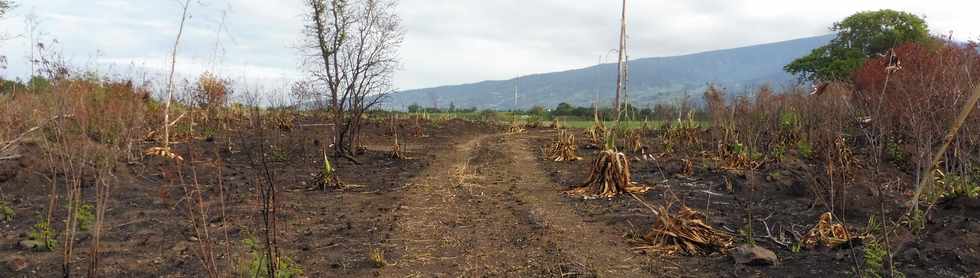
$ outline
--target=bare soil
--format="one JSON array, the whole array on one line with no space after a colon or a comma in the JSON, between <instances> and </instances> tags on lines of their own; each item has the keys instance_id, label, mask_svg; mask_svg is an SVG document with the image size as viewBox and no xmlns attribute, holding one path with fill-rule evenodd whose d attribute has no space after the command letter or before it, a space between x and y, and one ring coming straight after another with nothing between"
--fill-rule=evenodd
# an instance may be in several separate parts
<instances>
[{"instance_id":1,"label":"bare soil","mask_svg":"<svg viewBox=\"0 0 980 278\"><path fill-rule=\"evenodd\" d=\"M766 228L804 231L825 211L799 184L770 175L770 171L798 175L790 166L748 174L725 172L698 161L693 175L685 176L678 160L634 161L632 171L636 181L654 188L639 198L650 204L685 204L708 214L710 225L738 232L749 218L756 243L776 252L781 261L774 266L740 266L723 253L706 257L670 256L645 252L630 240L645 233L654 220L648 207L629 197L583 201L559 193L585 180L594 151L579 148L583 161L554 163L543 156L555 133L539 128L520 135L505 135L502 128L461 121L450 121L437 124L427 123L423 137L412 136L411 124L398 124L397 133L409 160L394 160L387 155L394 140L385 123L373 123L365 129L366 152L359 157L360 165L341 160L334 163L346 188L323 191L307 191L322 165L319 145L327 132L319 127L298 127L271 141L282 150L279 161L272 164L275 179L281 190L279 218L281 225L280 250L302 266L306 277L807 277L852 277L863 252L861 247L794 252L765 239ZM151 158L134 165L119 164L103 238L101 274L107 277L203 277L205 273L197 254L197 242L187 213L184 188L171 182L175 173L167 159ZM195 169L209 205L209 229L221 271L233 276L246 252L242 240L262 232L255 183L258 172L240 149L250 145L249 138L221 138L197 140L176 149L195 154L181 170L189 177ZM15 209L14 221L0 224L0 277L61 277L62 250L35 252L16 247L47 208L51 172L38 146L25 145L23 159L0 162L0 198ZM896 266L910 277L964 277L980 272L980 209L976 200L961 199L940 204L924 233L894 238ZM876 198L871 191L856 189L847 195L853 205L840 211L851 229L861 232L869 216L883 211L891 217L899 213L898 198ZM91 238L83 231L73 261L75 275L85 274ZM30 263L27 269L14 272L5 265L18 256ZM90 201L96 189L87 183L82 194ZM64 218L64 207L55 211L55 220ZM226 142L233 142L232 152L227 150ZM55 223L55 229L61 232L63 224ZM225 197L223 214L220 197Z\"/></svg>"}]
</instances>

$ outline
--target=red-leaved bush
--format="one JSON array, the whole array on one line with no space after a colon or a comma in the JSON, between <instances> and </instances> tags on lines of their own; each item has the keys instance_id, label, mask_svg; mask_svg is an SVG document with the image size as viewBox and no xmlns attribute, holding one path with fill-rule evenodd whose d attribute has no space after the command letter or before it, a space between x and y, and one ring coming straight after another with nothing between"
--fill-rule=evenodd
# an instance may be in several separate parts
<instances>
[{"instance_id":1,"label":"red-leaved bush","mask_svg":"<svg viewBox=\"0 0 980 278\"><path fill-rule=\"evenodd\" d=\"M870 59L854 73L855 89L855 103L863 113L870 117L882 137L912 155L914 165L921 169L934 147L940 143L955 118L963 108L964 103L980 80L980 59L976 43L962 44L936 38L931 44L906 43L894 49L895 59L884 57ZM980 113L973 113L963 126L957 141L946 156L944 167L948 170L956 170L961 173L972 173L977 162L980 133Z\"/></svg>"}]
</instances>

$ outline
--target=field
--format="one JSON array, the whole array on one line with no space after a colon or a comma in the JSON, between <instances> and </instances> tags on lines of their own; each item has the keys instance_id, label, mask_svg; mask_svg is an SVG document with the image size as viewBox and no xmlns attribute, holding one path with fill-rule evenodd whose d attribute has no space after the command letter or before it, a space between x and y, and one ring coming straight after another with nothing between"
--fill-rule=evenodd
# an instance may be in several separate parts
<instances>
[{"instance_id":1,"label":"field","mask_svg":"<svg viewBox=\"0 0 980 278\"><path fill-rule=\"evenodd\" d=\"M980 44L931 33L924 19L915 14L891 10L863 11L831 25L832 35L701 53L631 60L627 45L650 43L646 37L627 43L627 0L622 3L618 49L607 52L594 67L467 84L400 91L405 84L440 84L470 77L534 72L528 65L507 65L509 58L551 69L595 46L545 41L570 35L596 38L585 29L603 29L597 7L562 2L562 9L544 9L545 5L458 1L448 17L414 4L403 10L396 0L301 1L273 14L259 3L243 3L246 17L220 11L220 20L209 14L233 7L188 0L175 1L182 14L172 42L161 40L165 22L126 10L159 10L108 0L90 4L111 14L72 16L73 5L62 3L21 16L20 1L0 0L0 17L16 14L24 20L25 34L0 35L0 41L23 40L30 49L29 61L0 52L0 277L228 277L265 278L334 277L980 277L980 82ZM49 36L39 23L51 19L66 25L122 25L120 29L93 27L120 40L105 44L161 54L151 46L165 42L170 58L94 55L91 67L68 64L81 57L71 44ZM523 35L503 28L532 29L552 22L515 17L542 14L533 9L558 10L592 27L545 28ZM695 48L742 36L700 28L675 32L713 38L702 42L678 41L665 44ZM425 53L406 67L398 50L421 32L432 44L407 48ZM261 49L290 40L298 61L272 55L283 49ZM796 17L766 11L761 26ZM265 24L269 13L299 29ZM502 13L508 25L474 18ZM129 74L100 67L131 63ZM620 57L616 68L601 62L613 52ZM428 64L466 67L436 71L417 64ZM728 22L714 13L689 18ZM464 37L464 43L433 43L452 36ZM446 21L464 12L467 25ZM214 43L200 44L213 27ZM793 76L794 85L770 87ZM403 27L401 14L417 19ZM31 72L7 75L7 67ZM520 48L546 49L548 56ZM529 45L514 45L496 40L516 40Z\"/></svg>"},{"instance_id":2,"label":"field","mask_svg":"<svg viewBox=\"0 0 980 278\"><path fill-rule=\"evenodd\" d=\"M627 129L655 128L659 128L664 125L664 121L623 121L618 124ZM580 120L564 120L560 121L561 124L569 128L584 129L588 128L594 125L594 121L590 120ZM616 127L617 123L613 121L604 121L603 124L608 127Z\"/></svg>"},{"instance_id":3,"label":"field","mask_svg":"<svg viewBox=\"0 0 980 278\"><path fill-rule=\"evenodd\" d=\"M822 210L808 194L794 191L795 181L769 178L776 172L794 173L796 169L770 168L752 175L719 168L709 160L695 161L693 171L686 171L680 156L633 162L634 180L653 189L635 199L624 197L588 201L560 193L584 182L594 150L576 147L585 159L574 162L553 162L544 150L556 133L546 127L515 135L504 132L505 126L458 120L425 123L423 136L402 136L406 160L391 159L387 154L394 133L414 134L412 121L398 123L373 122L365 130L365 151L357 165L341 160L334 164L345 187L308 191L322 162L314 145L326 129L296 128L276 137L274 145L283 147L283 159L271 164L275 184L281 186L278 247L308 277L374 276L391 277L420 276L627 277L810 276L815 275L854 276L856 260L864 261L862 251L849 248L804 250L777 244L767 238L767 229L802 232L815 223ZM101 259L102 275L136 277L196 277L205 271L199 258L202 239L189 219L187 186L173 183L167 158L149 157L140 163L121 165L106 214ZM248 269L249 245L261 231L259 196L255 183L260 169L250 165L243 149L251 139L233 139L231 148L220 144L229 138L216 137L209 140L194 140L181 147L200 152L181 166L186 172L196 168L208 212L206 224L218 270L237 274ZM980 238L974 231L980 229L977 200L960 199L940 204L927 229L919 234L897 234L891 240L904 243L895 258L898 269L911 276L929 276L936 272L959 277L980 270ZM20 257L31 263L27 270L2 272L4 277L61 277L61 252L29 252L18 247L48 203L47 165L39 146L27 142L21 159L0 161L0 186L16 217L3 226L2 258ZM700 256L654 252L640 239L656 220L646 204L688 205L705 213L711 225L729 231L743 242L752 242L775 251L781 261L772 267L735 266L723 252ZM866 219L879 212L879 205L895 207L895 199L853 189L845 216L854 234L868 229ZM79 255L73 265L78 273L84 272L88 257ZM81 194L87 199L95 194L96 187L85 181ZM77 246L91 245L90 234L82 232ZM582 129L575 131L579 138L588 138ZM901 212L890 209L884 212L890 217Z\"/></svg>"}]
</instances>

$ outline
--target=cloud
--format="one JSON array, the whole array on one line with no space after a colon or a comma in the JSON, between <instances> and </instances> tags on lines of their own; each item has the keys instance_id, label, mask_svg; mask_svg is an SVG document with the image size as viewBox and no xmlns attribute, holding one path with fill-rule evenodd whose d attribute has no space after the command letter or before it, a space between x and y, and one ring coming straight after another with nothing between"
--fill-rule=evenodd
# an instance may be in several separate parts
<instances>
[{"instance_id":1,"label":"cloud","mask_svg":"<svg viewBox=\"0 0 980 278\"><path fill-rule=\"evenodd\" d=\"M614 59L607 51L618 45L620 0L495 0L401 0L398 9L407 33L401 52L402 68L395 77L396 86L405 89L510 78L520 75L571 69L594 65L604 56ZM855 12L888 8L907 11L927 17L934 33L954 32L956 39L980 39L980 26L969 11L976 10L980 5L970 1L944 4L909 0L880 0L858 1L836 0L812 1L739 0L725 1L703 0L680 1L658 0L629 0L629 50L632 58L675 55L750 45L825 34L829 25ZM46 40L58 38L59 47L70 61L102 68L121 68L145 65L147 71L162 70L173 43L180 14L179 1L70 0L20 2L20 7L0 22L0 34L24 34L24 17L31 13L37 15ZM179 71L188 76L205 69L221 70L227 75L243 78L291 80L302 78L301 57L295 48L301 40L303 1L228 0L220 1L195 0L180 48ZM3 76L26 76L29 71L27 40L23 37L0 42L2 54L9 56L9 65Z\"/></svg>"}]
</instances>

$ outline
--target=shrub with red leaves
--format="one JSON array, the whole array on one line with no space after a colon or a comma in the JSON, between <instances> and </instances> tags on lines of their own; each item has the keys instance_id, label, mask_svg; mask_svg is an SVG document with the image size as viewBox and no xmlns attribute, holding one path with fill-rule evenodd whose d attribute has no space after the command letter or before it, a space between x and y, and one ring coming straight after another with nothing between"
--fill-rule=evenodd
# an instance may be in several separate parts
<instances>
[{"instance_id":1,"label":"shrub with red leaves","mask_svg":"<svg viewBox=\"0 0 980 278\"><path fill-rule=\"evenodd\" d=\"M965 101L980 82L980 59L976 43L962 44L936 38L931 44L906 43L894 49L894 57L881 57L870 59L853 74L856 89L855 102L873 121L883 137L906 147L915 158L914 164L921 166L928 154L942 139L953 120L963 107ZM978 150L980 135L980 113L973 113L963 126L957 143L947 156L945 168L957 167L968 172L980 154Z\"/></svg>"}]
</instances>

